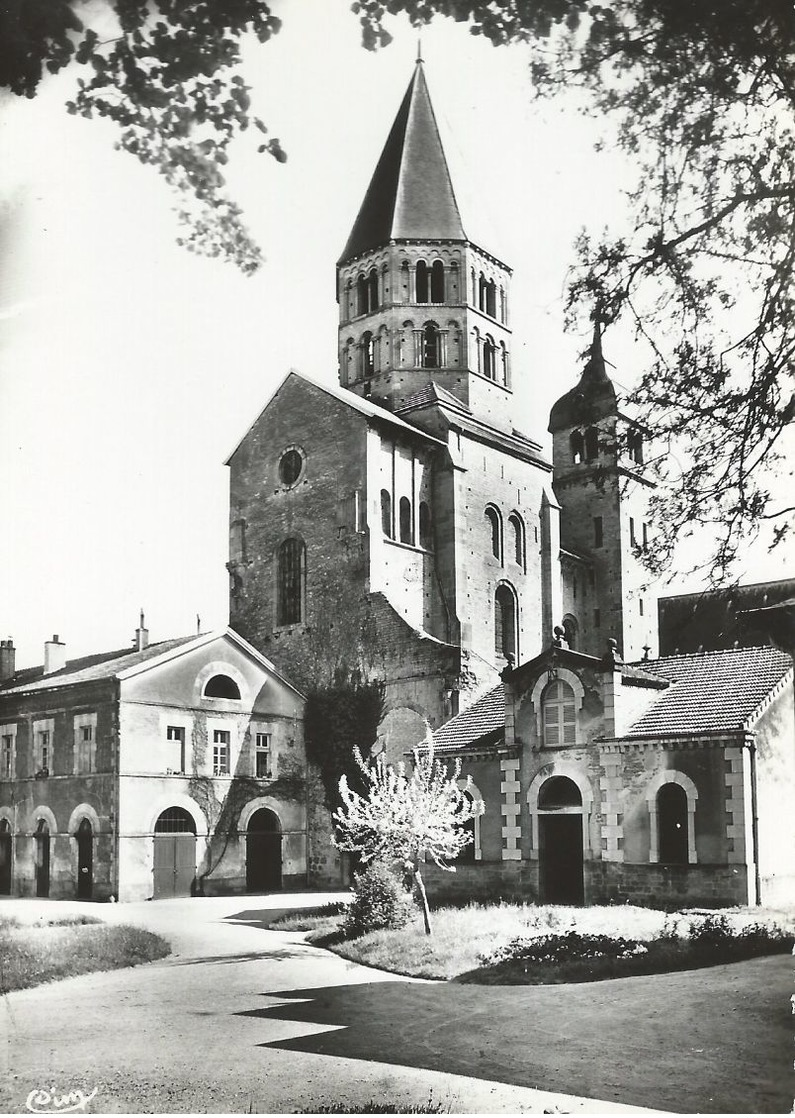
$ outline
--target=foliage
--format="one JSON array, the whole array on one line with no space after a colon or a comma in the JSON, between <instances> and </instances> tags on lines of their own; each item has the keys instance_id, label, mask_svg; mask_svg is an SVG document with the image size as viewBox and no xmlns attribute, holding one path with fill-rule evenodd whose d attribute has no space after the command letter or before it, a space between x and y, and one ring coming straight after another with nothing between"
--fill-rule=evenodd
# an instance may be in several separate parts
<instances>
[{"instance_id":1,"label":"foliage","mask_svg":"<svg viewBox=\"0 0 795 1118\"><path fill-rule=\"evenodd\" d=\"M344 775L339 785L342 805L333 816L337 829L336 844L339 849L360 855L363 862L377 860L400 863L412 871L422 903L426 932L430 934L429 909L419 866L427 857L443 870L455 870L450 864L473 838L464 825L484 812L483 803L472 796L470 777L463 790L458 786L462 764L457 758L452 771L435 757L433 737L429 727L423 747L413 750L413 765L410 775L403 761L396 768L387 765L382 754L368 767L358 750L354 751L355 760L368 788L365 795L352 789Z\"/></svg>"},{"instance_id":2,"label":"foliage","mask_svg":"<svg viewBox=\"0 0 795 1118\"><path fill-rule=\"evenodd\" d=\"M137 965L167 956L171 948L162 938L142 929L123 925L109 925L96 921L78 923L57 918L46 924L12 924L4 919L0 925L0 994L71 976Z\"/></svg>"},{"instance_id":3,"label":"foliage","mask_svg":"<svg viewBox=\"0 0 795 1118\"><path fill-rule=\"evenodd\" d=\"M350 1106L345 1104L318 1106L314 1112L319 1113L368 1114L439 1114L451 1112L451 1105L433 1100L433 1092L430 1090L427 1102L415 1104L398 1104L381 1099L377 1101L373 1099L363 1105Z\"/></svg>"},{"instance_id":4,"label":"foliage","mask_svg":"<svg viewBox=\"0 0 795 1118\"><path fill-rule=\"evenodd\" d=\"M267 128L251 110L250 88L240 73L242 36L250 33L263 43L279 30L280 20L259 0L111 0L89 7L77 0L14 0L0 7L0 85L16 94L33 97L45 72L55 73L71 62L85 68L88 76L79 79L77 95L68 107L70 111L89 118L106 117L120 128L119 146L159 172L179 198L177 212L185 233L178 241L191 250L231 260L246 274L257 270L263 258L243 225L241 210L226 193L223 171L232 141L252 126L260 133L258 148L282 162L287 158L277 138L267 138ZM94 27L83 22L94 16Z\"/></svg>"},{"instance_id":5,"label":"foliage","mask_svg":"<svg viewBox=\"0 0 795 1118\"><path fill-rule=\"evenodd\" d=\"M760 522L772 520L774 544L790 530L793 509L772 498L768 489L785 429L795 415L792 368L795 351L795 184L793 153L795 130L795 8L786 0L537 0L534 4L495 3L485 0L361 0L357 5L367 41L376 41L386 12L405 12L421 23L438 13L469 23L471 30L495 43L526 42L535 86L541 96L583 90L589 111L615 122L618 143L637 167L637 184L629 197L630 229L578 240L578 261L569 290L569 323L586 312L606 326L624 317L647 344L649 356L632 399L661 443L655 471L663 484L654 499L655 545L646 556L656 572L669 563L677 540L698 523L711 526L715 543L707 566L716 582L727 578L740 549L758 533Z\"/></svg>"},{"instance_id":6,"label":"foliage","mask_svg":"<svg viewBox=\"0 0 795 1118\"><path fill-rule=\"evenodd\" d=\"M362 793L366 786L361 770L353 761L353 750L356 746L366 755L376 740L378 725L383 720L385 688L383 682L376 680L366 680L357 672L339 671L330 685L313 689L307 696L304 727L307 757L320 771L327 806L333 811L340 807L339 785L341 777L346 776L347 785Z\"/></svg>"},{"instance_id":7,"label":"foliage","mask_svg":"<svg viewBox=\"0 0 795 1118\"><path fill-rule=\"evenodd\" d=\"M676 542L697 524L710 526L715 541L708 568L714 580L726 580L740 551L768 520L776 543L788 534L793 510L770 495L770 478L780 459L782 435L795 416L792 369L795 346L795 186L792 151L795 134L795 13L789 0L536 0L533 4L477 0L356 0L365 47L372 49L390 42L384 19L402 12L419 25L439 14L464 23L494 44L525 43L539 96L584 91L588 107L601 119L613 119L618 143L637 167L637 185L629 198L630 227L598 238L580 237L569 295L569 323L588 313L605 326L624 318L646 342L648 355L632 398L659 441L659 456L649 465L662 483L653 501L657 536L644 557L655 572L670 562ZM250 90L239 71L244 33L266 43L281 23L262 0L108 0L89 9L77 0L14 0L0 9L0 85L32 97L43 75L75 62L90 71L71 108L82 115L107 117L119 125L121 146L158 170L178 193L186 247L233 260L247 273L257 268L262 256L243 226L239 209L225 193L223 173L232 140L252 125L264 135L266 126L251 113ZM258 148L284 160L278 139L264 139ZM86 11L101 12L98 28L83 26Z\"/></svg>"},{"instance_id":8,"label":"foliage","mask_svg":"<svg viewBox=\"0 0 795 1118\"><path fill-rule=\"evenodd\" d=\"M406 893L401 879L393 868L380 861L373 861L354 877L353 897L347 912L344 928L346 936L358 936L368 932L384 928L402 928L409 922L415 910L411 895Z\"/></svg>"}]
</instances>

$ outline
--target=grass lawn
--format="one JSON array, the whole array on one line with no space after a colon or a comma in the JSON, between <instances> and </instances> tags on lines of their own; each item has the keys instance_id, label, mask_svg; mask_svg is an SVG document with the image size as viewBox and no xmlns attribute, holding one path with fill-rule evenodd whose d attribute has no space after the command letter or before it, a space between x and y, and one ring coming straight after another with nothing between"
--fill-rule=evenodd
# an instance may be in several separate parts
<instances>
[{"instance_id":1,"label":"grass lawn","mask_svg":"<svg viewBox=\"0 0 795 1118\"><path fill-rule=\"evenodd\" d=\"M502 904L437 909L432 915L433 935L426 937L419 915L406 928L375 931L352 939L344 936L344 914L330 909L288 916L272 925L278 930L308 930L309 940L353 961L408 976L490 984L538 984L591 981L598 979L690 969L792 950L792 920L752 911L669 913L633 906L596 906L583 908Z\"/></svg>"},{"instance_id":2,"label":"grass lawn","mask_svg":"<svg viewBox=\"0 0 795 1118\"><path fill-rule=\"evenodd\" d=\"M11 916L0 917L0 994L79 974L123 968L165 957L172 952L169 944L160 937L144 930L124 925L108 925L91 916L66 915L45 921L22 922Z\"/></svg>"}]
</instances>

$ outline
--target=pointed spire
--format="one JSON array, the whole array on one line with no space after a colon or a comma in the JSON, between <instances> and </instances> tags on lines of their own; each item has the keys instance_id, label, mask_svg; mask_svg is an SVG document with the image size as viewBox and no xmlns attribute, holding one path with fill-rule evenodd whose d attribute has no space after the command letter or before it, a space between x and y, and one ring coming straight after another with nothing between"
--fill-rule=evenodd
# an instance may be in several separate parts
<instances>
[{"instance_id":1,"label":"pointed spire","mask_svg":"<svg viewBox=\"0 0 795 1118\"><path fill-rule=\"evenodd\" d=\"M467 240L462 223L425 79L419 48L415 70L384 147L340 261L345 261L394 240Z\"/></svg>"},{"instance_id":2,"label":"pointed spire","mask_svg":"<svg viewBox=\"0 0 795 1118\"><path fill-rule=\"evenodd\" d=\"M608 380L605 361L602 349L602 325L598 308L594 318L594 329L589 358L582 373L581 381L604 381Z\"/></svg>"}]
</instances>

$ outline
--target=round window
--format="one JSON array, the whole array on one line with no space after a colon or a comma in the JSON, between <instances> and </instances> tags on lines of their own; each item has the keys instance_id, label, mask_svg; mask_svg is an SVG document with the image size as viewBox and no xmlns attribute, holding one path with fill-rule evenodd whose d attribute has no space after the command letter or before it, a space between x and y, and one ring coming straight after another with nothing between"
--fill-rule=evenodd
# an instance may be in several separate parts
<instances>
[{"instance_id":1,"label":"round window","mask_svg":"<svg viewBox=\"0 0 795 1118\"><path fill-rule=\"evenodd\" d=\"M303 466L303 458L298 450L291 448L284 453L279 462L279 476L282 483L289 486L295 484L301 473Z\"/></svg>"}]
</instances>

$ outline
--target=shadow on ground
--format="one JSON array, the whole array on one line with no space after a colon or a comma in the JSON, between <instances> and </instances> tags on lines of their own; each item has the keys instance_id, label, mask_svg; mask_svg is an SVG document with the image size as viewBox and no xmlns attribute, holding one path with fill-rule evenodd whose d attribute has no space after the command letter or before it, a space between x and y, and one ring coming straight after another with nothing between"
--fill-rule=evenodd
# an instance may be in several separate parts
<instances>
[{"instance_id":1,"label":"shadow on ground","mask_svg":"<svg viewBox=\"0 0 795 1118\"><path fill-rule=\"evenodd\" d=\"M424 1068L633 1105L680 1112L789 1113L793 1097L789 959L773 957L697 971L554 987L477 987L440 983L381 982L262 993L286 1003L243 1012L241 1016L325 1025L328 1030L261 1046Z\"/></svg>"}]
</instances>

